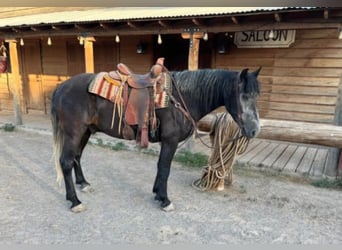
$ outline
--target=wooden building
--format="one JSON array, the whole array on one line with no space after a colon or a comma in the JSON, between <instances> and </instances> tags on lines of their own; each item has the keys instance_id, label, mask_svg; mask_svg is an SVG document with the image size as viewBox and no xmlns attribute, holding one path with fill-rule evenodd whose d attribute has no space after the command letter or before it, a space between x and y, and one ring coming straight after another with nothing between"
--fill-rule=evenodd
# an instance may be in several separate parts
<instances>
[{"instance_id":1,"label":"wooden building","mask_svg":"<svg viewBox=\"0 0 342 250\"><path fill-rule=\"evenodd\" d=\"M49 113L51 93L60 82L78 73L115 70L117 62L123 62L137 73L146 73L158 57L165 57L165 65L171 70L206 68L222 68L240 70L246 67L254 70L261 65L261 95L259 103L260 118L279 119L341 125L341 103L340 96L342 68L342 8L338 7L325 8L303 7L228 7L160 8L50 8L0 8L0 40L7 49L8 72L0 74L0 111L14 112L18 124L20 124L20 114L34 112Z\"/></svg>"}]
</instances>

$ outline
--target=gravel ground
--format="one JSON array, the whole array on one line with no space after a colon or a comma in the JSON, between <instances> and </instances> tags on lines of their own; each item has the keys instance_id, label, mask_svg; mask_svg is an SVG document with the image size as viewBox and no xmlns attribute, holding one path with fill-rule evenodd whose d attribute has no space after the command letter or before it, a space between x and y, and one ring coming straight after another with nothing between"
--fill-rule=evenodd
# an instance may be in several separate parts
<instances>
[{"instance_id":1,"label":"gravel ground","mask_svg":"<svg viewBox=\"0 0 342 250\"><path fill-rule=\"evenodd\" d=\"M342 191L317 188L304 182L244 169L235 170L233 185L220 192L201 192L194 189L190 184L201 176L201 170L185 167L173 162L169 183L169 196L177 210L168 213L161 210L158 203L153 200L152 187L156 171L156 157L132 151L116 151L92 145L86 147L82 161L85 175L95 191L90 193L77 192L87 209L84 213L75 214L69 211L70 204L65 199L65 186L60 187L55 183L56 175L52 159L52 136L23 131L7 132L0 130L0 243L19 243L42 244L67 243L103 243L107 244L124 243L217 243L242 244L253 243L342 244Z\"/></svg>"}]
</instances>

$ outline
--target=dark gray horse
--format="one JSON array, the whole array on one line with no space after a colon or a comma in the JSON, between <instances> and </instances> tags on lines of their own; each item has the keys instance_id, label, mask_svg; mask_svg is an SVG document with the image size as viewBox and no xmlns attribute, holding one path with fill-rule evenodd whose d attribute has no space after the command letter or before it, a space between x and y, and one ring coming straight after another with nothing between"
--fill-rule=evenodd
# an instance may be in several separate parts
<instances>
[{"instance_id":1,"label":"dark gray horse","mask_svg":"<svg viewBox=\"0 0 342 250\"><path fill-rule=\"evenodd\" d=\"M160 201L162 208L167 211L172 210L173 206L167 195L167 183L170 172L171 163L179 143L189 137L194 131L194 123L198 121L204 116L220 106L225 106L227 110L241 129L243 134L249 138L255 137L259 131L259 117L257 109L257 99L259 95L259 84L257 79L260 69L250 74L246 68L240 72L224 70L215 70L207 69L194 71L170 72L171 77L176 81L171 93L174 98L168 107L156 110L156 115L158 127L154 138L150 138L150 142L160 142L161 148L157 168L157 173L153 187L153 192L156 200ZM88 87L97 74L81 74L68 79L54 91L51 104L51 113L54 137L54 149L56 160L56 167L60 177L64 177L66 189L66 199L72 202L71 208L75 213L85 209L77 197L72 178L72 169L74 169L77 184L83 188L90 187L83 174L80 163L82 152L92 134L96 132L102 132L113 137L124 138L117 128L121 124L117 115L112 126L113 103L101 97L88 92ZM179 102L183 109L187 109L194 122L190 120L174 102ZM160 72L154 68L149 75L150 80L157 79ZM180 95L185 103L185 107L180 99ZM134 125L133 130L137 131Z\"/></svg>"}]
</instances>

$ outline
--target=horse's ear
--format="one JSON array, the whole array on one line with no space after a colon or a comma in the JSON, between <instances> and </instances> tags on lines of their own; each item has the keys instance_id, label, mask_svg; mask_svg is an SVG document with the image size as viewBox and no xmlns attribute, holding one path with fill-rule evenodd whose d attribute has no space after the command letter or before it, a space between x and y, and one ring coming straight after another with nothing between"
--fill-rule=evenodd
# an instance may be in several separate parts
<instances>
[{"instance_id":1,"label":"horse's ear","mask_svg":"<svg viewBox=\"0 0 342 250\"><path fill-rule=\"evenodd\" d=\"M248 70L250 69L246 68L242 70L239 74L239 78L240 82L245 81L243 80L247 79Z\"/></svg>"},{"instance_id":2,"label":"horse's ear","mask_svg":"<svg viewBox=\"0 0 342 250\"><path fill-rule=\"evenodd\" d=\"M127 75L132 75L133 73L125 64L121 63L120 62L117 66L118 69L120 73Z\"/></svg>"},{"instance_id":3,"label":"horse's ear","mask_svg":"<svg viewBox=\"0 0 342 250\"><path fill-rule=\"evenodd\" d=\"M261 65L257 70L252 73L257 77L259 74L262 68Z\"/></svg>"}]
</instances>

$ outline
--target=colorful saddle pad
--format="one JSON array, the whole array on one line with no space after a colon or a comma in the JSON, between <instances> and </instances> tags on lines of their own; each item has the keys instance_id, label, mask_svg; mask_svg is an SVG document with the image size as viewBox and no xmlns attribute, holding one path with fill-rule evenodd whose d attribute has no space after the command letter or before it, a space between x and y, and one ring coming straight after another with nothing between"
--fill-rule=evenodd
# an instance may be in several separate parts
<instances>
[{"instance_id":1,"label":"colorful saddle pad","mask_svg":"<svg viewBox=\"0 0 342 250\"><path fill-rule=\"evenodd\" d=\"M111 78L107 72L101 72L96 75L94 79L90 84L88 88L89 92L100 96L104 98L109 100L114 103L122 102L122 88L124 84L121 81ZM168 107L169 103L169 98L165 90L165 89L171 92L172 85L171 84L171 80L168 74L165 74L164 86L158 88L162 90L155 94L155 108L163 108Z\"/></svg>"}]
</instances>

